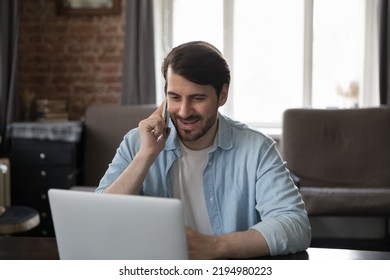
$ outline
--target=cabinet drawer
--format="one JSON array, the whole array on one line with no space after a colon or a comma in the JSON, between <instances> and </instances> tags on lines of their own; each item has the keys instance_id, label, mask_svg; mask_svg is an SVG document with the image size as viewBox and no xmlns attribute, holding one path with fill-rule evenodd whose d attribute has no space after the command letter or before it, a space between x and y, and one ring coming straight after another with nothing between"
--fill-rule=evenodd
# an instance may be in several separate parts
<instances>
[{"instance_id":1,"label":"cabinet drawer","mask_svg":"<svg viewBox=\"0 0 390 280\"><path fill-rule=\"evenodd\" d=\"M26 185L24 184L20 186L14 186L12 194L12 203L15 205L23 205L32 207L40 211L48 211L50 207L49 208L48 193L49 187L40 186L35 184ZM60 188L62 187L53 186L50 188ZM63 187L63 189L68 189L68 187Z\"/></svg>"},{"instance_id":2,"label":"cabinet drawer","mask_svg":"<svg viewBox=\"0 0 390 280\"><path fill-rule=\"evenodd\" d=\"M47 166L37 167L17 166L12 172L12 181L13 187L17 188L21 190L26 188L39 187L47 189L48 188L68 188L73 186L77 184L77 169L72 166Z\"/></svg>"},{"instance_id":3,"label":"cabinet drawer","mask_svg":"<svg viewBox=\"0 0 390 280\"><path fill-rule=\"evenodd\" d=\"M31 188L26 188L17 192L13 192L13 204L16 205L22 205L31 207L35 209L40 212L44 211L47 212L49 208L48 196L47 195L47 190L46 190L42 188L34 187L29 187Z\"/></svg>"},{"instance_id":4,"label":"cabinet drawer","mask_svg":"<svg viewBox=\"0 0 390 280\"><path fill-rule=\"evenodd\" d=\"M76 148L76 144L72 143L63 142L43 141L39 140L23 139L13 139L12 143L13 147L12 146L13 155L12 157L15 164L20 165L65 165L75 163L77 154Z\"/></svg>"}]
</instances>

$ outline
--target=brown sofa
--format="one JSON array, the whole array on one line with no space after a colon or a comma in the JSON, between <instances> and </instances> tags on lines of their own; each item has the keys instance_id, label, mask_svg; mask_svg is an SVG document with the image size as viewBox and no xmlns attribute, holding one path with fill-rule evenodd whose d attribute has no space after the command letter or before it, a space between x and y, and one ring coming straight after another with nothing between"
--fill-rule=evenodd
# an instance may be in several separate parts
<instances>
[{"instance_id":1,"label":"brown sofa","mask_svg":"<svg viewBox=\"0 0 390 280\"><path fill-rule=\"evenodd\" d=\"M283 128L282 147L283 155L290 170L299 178L300 190L306 205L309 215L369 215L390 216L390 108L338 109L290 109L285 111L283 119Z\"/></svg>"},{"instance_id":2,"label":"brown sofa","mask_svg":"<svg viewBox=\"0 0 390 280\"><path fill-rule=\"evenodd\" d=\"M82 179L80 185L84 187L76 187L73 189L82 189L86 186L96 188L100 180L114 156L117 148L127 132L138 126L139 121L147 117L157 109L156 105L129 105L125 106L117 105L94 105L87 108L84 118L83 153L83 160Z\"/></svg>"}]
</instances>

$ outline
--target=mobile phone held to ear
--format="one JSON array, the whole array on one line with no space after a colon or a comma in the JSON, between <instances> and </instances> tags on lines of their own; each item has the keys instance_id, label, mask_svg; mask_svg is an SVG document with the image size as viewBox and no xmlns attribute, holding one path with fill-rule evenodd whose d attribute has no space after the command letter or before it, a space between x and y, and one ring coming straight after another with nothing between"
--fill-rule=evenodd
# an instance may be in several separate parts
<instances>
[{"instance_id":1,"label":"mobile phone held to ear","mask_svg":"<svg viewBox=\"0 0 390 280\"><path fill-rule=\"evenodd\" d=\"M166 99L164 100L162 116L165 122L166 126L166 127L163 132L163 134L158 137L157 140L158 142L161 141L162 137L167 137L168 133L169 113L167 107L167 101Z\"/></svg>"},{"instance_id":2,"label":"mobile phone held to ear","mask_svg":"<svg viewBox=\"0 0 390 280\"><path fill-rule=\"evenodd\" d=\"M169 113L167 107L167 101L165 98L164 102L162 116L165 122L166 126L167 127L168 127L169 117Z\"/></svg>"}]
</instances>

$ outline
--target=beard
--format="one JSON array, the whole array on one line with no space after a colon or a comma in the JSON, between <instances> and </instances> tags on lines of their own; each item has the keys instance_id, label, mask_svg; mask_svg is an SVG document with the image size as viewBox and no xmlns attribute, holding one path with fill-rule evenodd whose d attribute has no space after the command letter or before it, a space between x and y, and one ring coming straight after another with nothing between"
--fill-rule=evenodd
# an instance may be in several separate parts
<instances>
[{"instance_id":1,"label":"beard","mask_svg":"<svg viewBox=\"0 0 390 280\"><path fill-rule=\"evenodd\" d=\"M204 136L210 130L217 120L217 114L207 119L206 120L205 124L196 131L183 129L176 123L176 129L180 139L184 142L194 142L198 140ZM185 122L203 122L204 119L200 116L198 115L194 115L186 118L182 118L178 116L175 116L176 122L180 121Z\"/></svg>"}]
</instances>

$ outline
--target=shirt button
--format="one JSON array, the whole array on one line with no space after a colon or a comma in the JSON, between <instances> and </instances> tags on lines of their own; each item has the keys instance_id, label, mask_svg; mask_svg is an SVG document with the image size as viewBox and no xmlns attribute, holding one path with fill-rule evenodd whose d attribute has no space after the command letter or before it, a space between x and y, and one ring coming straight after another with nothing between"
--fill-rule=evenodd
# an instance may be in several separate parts
<instances>
[{"instance_id":1,"label":"shirt button","mask_svg":"<svg viewBox=\"0 0 390 280\"><path fill-rule=\"evenodd\" d=\"M212 161L211 161L209 162L208 163L209 168L212 164Z\"/></svg>"},{"instance_id":2,"label":"shirt button","mask_svg":"<svg viewBox=\"0 0 390 280\"><path fill-rule=\"evenodd\" d=\"M209 198L210 202L213 202L214 201L213 197L211 197Z\"/></svg>"}]
</instances>

